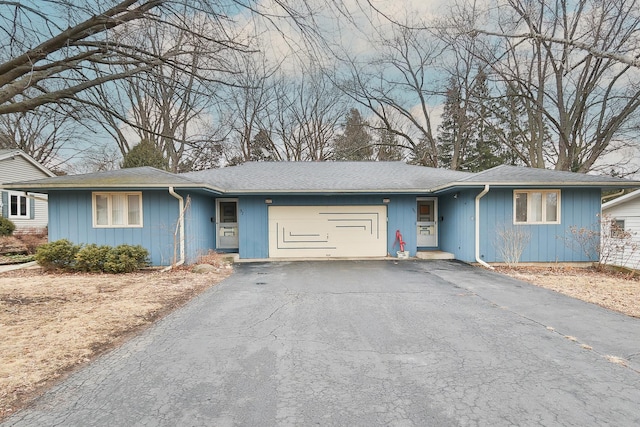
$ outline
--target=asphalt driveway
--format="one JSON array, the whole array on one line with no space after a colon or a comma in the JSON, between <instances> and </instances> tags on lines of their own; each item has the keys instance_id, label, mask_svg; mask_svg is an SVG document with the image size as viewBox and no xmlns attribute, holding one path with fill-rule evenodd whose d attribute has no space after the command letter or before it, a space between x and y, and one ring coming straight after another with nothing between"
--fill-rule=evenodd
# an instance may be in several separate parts
<instances>
[{"instance_id":1,"label":"asphalt driveway","mask_svg":"<svg viewBox=\"0 0 640 427\"><path fill-rule=\"evenodd\" d=\"M20 426L265 426L277 425L422 426L473 425L597 425L634 426L640 424L640 321L487 271L456 262L440 261L346 261L240 264L235 274L146 332L67 379L3 425ZM610 355L628 360L625 367Z\"/></svg>"}]
</instances>

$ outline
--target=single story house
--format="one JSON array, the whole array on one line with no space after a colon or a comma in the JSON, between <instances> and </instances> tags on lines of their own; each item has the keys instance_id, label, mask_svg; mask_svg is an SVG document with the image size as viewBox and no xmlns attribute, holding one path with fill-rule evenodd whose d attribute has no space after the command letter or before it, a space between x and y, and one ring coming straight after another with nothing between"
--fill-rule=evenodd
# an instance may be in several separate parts
<instances>
[{"instance_id":1,"label":"single story house","mask_svg":"<svg viewBox=\"0 0 640 427\"><path fill-rule=\"evenodd\" d=\"M0 149L0 216L10 219L16 226L16 230L25 231L41 231L47 228L48 222L48 211L46 195L29 192L3 190L2 183L30 180L52 177L56 175L50 171L20 149Z\"/></svg>"},{"instance_id":2,"label":"single story house","mask_svg":"<svg viewBox=\"0 0 640 427\"><path fill-rule=\"evenodd\" d=\"M603 263L635 269L640 268L640 224L640 189L632 192L607 202L602 205L602 216L616 226L603 227L603 233L607 233L603 238L603 245L607 245L609 248L603 248Z\"/></svg>"},{"instance_id":3,"label":"single story house","mask_svg":"<svg viewBox=\"0 0 640 427\"><path fill-rule=\"evenodd\" d=\"M409 165L402 162L252 162L237 166L179 174L175 174L147 167L51 178L10 184L4 187L15 190L44 192L49 196L49 240L65 238L77 243L118 244L140 244L150 251L153 265L168 265L176 255L180 262L193 263L199 255L211 250L237 252L241 259L374 257L395 256L399 248L399 233L409 256L415 256L418 251L444 251L463 261L485 263L503 261L497 236L502 228L523 231L529 236L519 259L524 262L571 262L592 261L565 241L570 226L597 228L602 189L640 187L640 182L608 177L502 165L479 173L471 173Z\"/></svg>"}]
</instances>

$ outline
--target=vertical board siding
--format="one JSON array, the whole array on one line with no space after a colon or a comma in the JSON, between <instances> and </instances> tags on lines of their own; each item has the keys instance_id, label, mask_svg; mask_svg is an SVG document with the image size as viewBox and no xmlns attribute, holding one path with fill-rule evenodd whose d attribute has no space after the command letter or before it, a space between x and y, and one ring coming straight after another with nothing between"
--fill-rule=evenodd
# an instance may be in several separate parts
<instances>
[{"instance_id":1,"label":"vertical board siding","mask_svg":"<svg viewBox=\"0 0 640 427\"><path fill-rule=\"evenodd\" d=\"M187 200L187 196L190 201L190 205L185 214L185 233L186 263L189 264L196 262L200 256L205 255L211 250L215 249L215 199L208 195L194 194L176 191Z\"/></svg>"},{"instance_id":2,"label":"vertical board siding","mask_svg":"<svg viewBox=\"0 0 640 427\"><path fill-rule=\"evenodd\" d=\"M609 208L603 211L603 215L609 216L612 219L625 220L625 230L632 234L630 240L638 247L635 250L628 248L619 251L610 259L604 261L609 264L621 266L634 269L640 268L640 198L636 198ZM609 237L607 239L614 239Z\"/></svg>"},{"instance_id":3,"label":"vertical board siding","mask_svg":"<svg viewBox=\"0 0 640 427\"><path fill-rule=\"evenodd\" d=\"M510 228L515 228L526 231L529 235L529 241L524 248L520 261L525 262L584 262L593 260L583 253L571 237L570 227L583 228L598 231L598 215L600 211L600 189L562 189L560 201L561 205L561 224L525 225L513 225L513 189L493 188L481 199L480 208L480 257L487 262L503 262L504 260L500 252L501 241L497 234L501 229Z\"/></svg>"},{"instance_id":4,"label":"vertical board siding","mask_svg":"<svg viewBox=\"0 0 640 427\"><path fill-rule=\"evenodd\" d=\"M267 204L264 202L267 197L261 196L247 196L239 198L238 207L239 258L252 259L268 258L268 223Z\"/></svg>"},{"instance_id":5,"label":"vertical board siding","mask_svg":"<svg viewBox=\"0 0 640 427\"><path fill-rule=\"evenodd\" d=\"M94 243L100 245L116 246L122 244L141 245L149 251L152 265L167 265L172 262L174 249L174 237L175 227L179 216L178 201L166 191L142 191L143 209L143 228L93 228L92 221L92 191L50 191L49 196L49 240L53 241L65 238L77 244Z\"/></svg>"},{"instance_id":6,"label":"vertical board siding","mask_svg":"<svg viewBox=\"0 0 640 427\"><path fill-rule=\"evenodd\" d=\"M475 196L480 192L476 190L461 190L440 195L438 199L439 205L439 215L441 219L439 222L439 236L440 248L444 251L454 254L455 258L467 262L473 262L475 258L475 222L474 218L475 212Z\"/></svg>"},{"instance_id":7,"label":"vertical board siding","mask_svg":"<svg viewBox=\"0 0 640 427\"><path fill-rule=\"evenodd\" d=\"M272 200L272 206L302 206L361 205L383 205L382 198L389 197L391 202L387 204L387 247L390 254L394 255L398 249L398 244L394 245L396 230L401 230L405 244L405 249L413 256L416 251L416 223L415 206L416 196L406 195L394 195L386 196L382 195L308 196L264 195L266 196L239 196L239 250L241 258L255 259L268 258L268 205L264 202L267 198Z\"/></svg>"}]
</instances>

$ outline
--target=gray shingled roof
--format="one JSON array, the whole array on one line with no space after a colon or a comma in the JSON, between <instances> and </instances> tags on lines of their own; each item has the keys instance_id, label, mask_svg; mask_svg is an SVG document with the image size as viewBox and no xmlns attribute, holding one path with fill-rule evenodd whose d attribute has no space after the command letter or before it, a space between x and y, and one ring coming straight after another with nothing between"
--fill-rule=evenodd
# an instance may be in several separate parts
<instances>
[{"instance_id":1,"label":"gray shingled roof","mask_svg":"<svg viewBox=\"0 0 640 427\"><path fill-rule=\"evenodd\" d=\"M138 168L132 168L86 174L74 175L68 175L23 182L12 183L6 188L17 187L31 190L40 189L67 188L121 188L142 187L144 188L173 186L178 187L196 187L197 184L183 176L164 171L150 167L142 167Z\"/></svg>"},{"instance_id":2,"label":"gray shingled roof","mask_svg":"<svg viewBox=\"0 0 640 427\"><path fill-rule=\"evenodd\" d=\"M487 184L497 186L581 186L604 187L640 187L640 182L616 178L540 169L527 168L503 165L480 173L471 173L409 165L402 162L251 162L236 166L179 174L175 174L148 167L136 168L79 175L70 175L4 185L4 188L43 192L50 189L75 188L107 189L165 188L169 187L199 189L231 194L318 193L374 193L399 192L406 193L443 191L455 187L476 187Z\"/></svg>"},{"instance_id":3,"label":"gray shingled roof","mask_svg":"<svg viewBox=\"0 0 640 427\"><path fill-rule=\"evenodd\" d=\"M405 192L423 191L469 177L470 173L410 165L400 162L249 162L238 166L181 174L187 178L221 188L230 193L301 192L378 192L384 191Z\"/></svg>"},{"instance_id":4,"label":"gray shingled roof","mask_svg":"<svg viewBox=\"0 0 640 427\"><path fill-rule=\"evenodd\" d=\"M463 182L483 184L504 185L562 185L611 186L615 186L619 184L630 186L638 186L640 182L618 178L586 174L535 168L520 167L516 166L502 165L474 174L462 180Z\"/></svg>"}]
</instances>

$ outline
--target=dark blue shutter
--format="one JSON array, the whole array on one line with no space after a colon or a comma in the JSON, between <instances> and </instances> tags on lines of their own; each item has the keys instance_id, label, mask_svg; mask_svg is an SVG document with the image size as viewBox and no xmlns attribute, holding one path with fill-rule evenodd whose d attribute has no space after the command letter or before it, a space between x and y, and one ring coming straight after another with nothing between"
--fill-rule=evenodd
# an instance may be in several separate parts
<instances>
[{"instance_id":1,"label":"dark blue shutter","mask_svg":"<svg viewBox=\"0 0 640 427\"><path fill-rule=\"evenodd\" d=\"M1 216L7 218L8 216L9 203L8 198L8 193L3 191L1 193L0 191L1 197L2 207Z\"/></svg>"}]
</instances>

